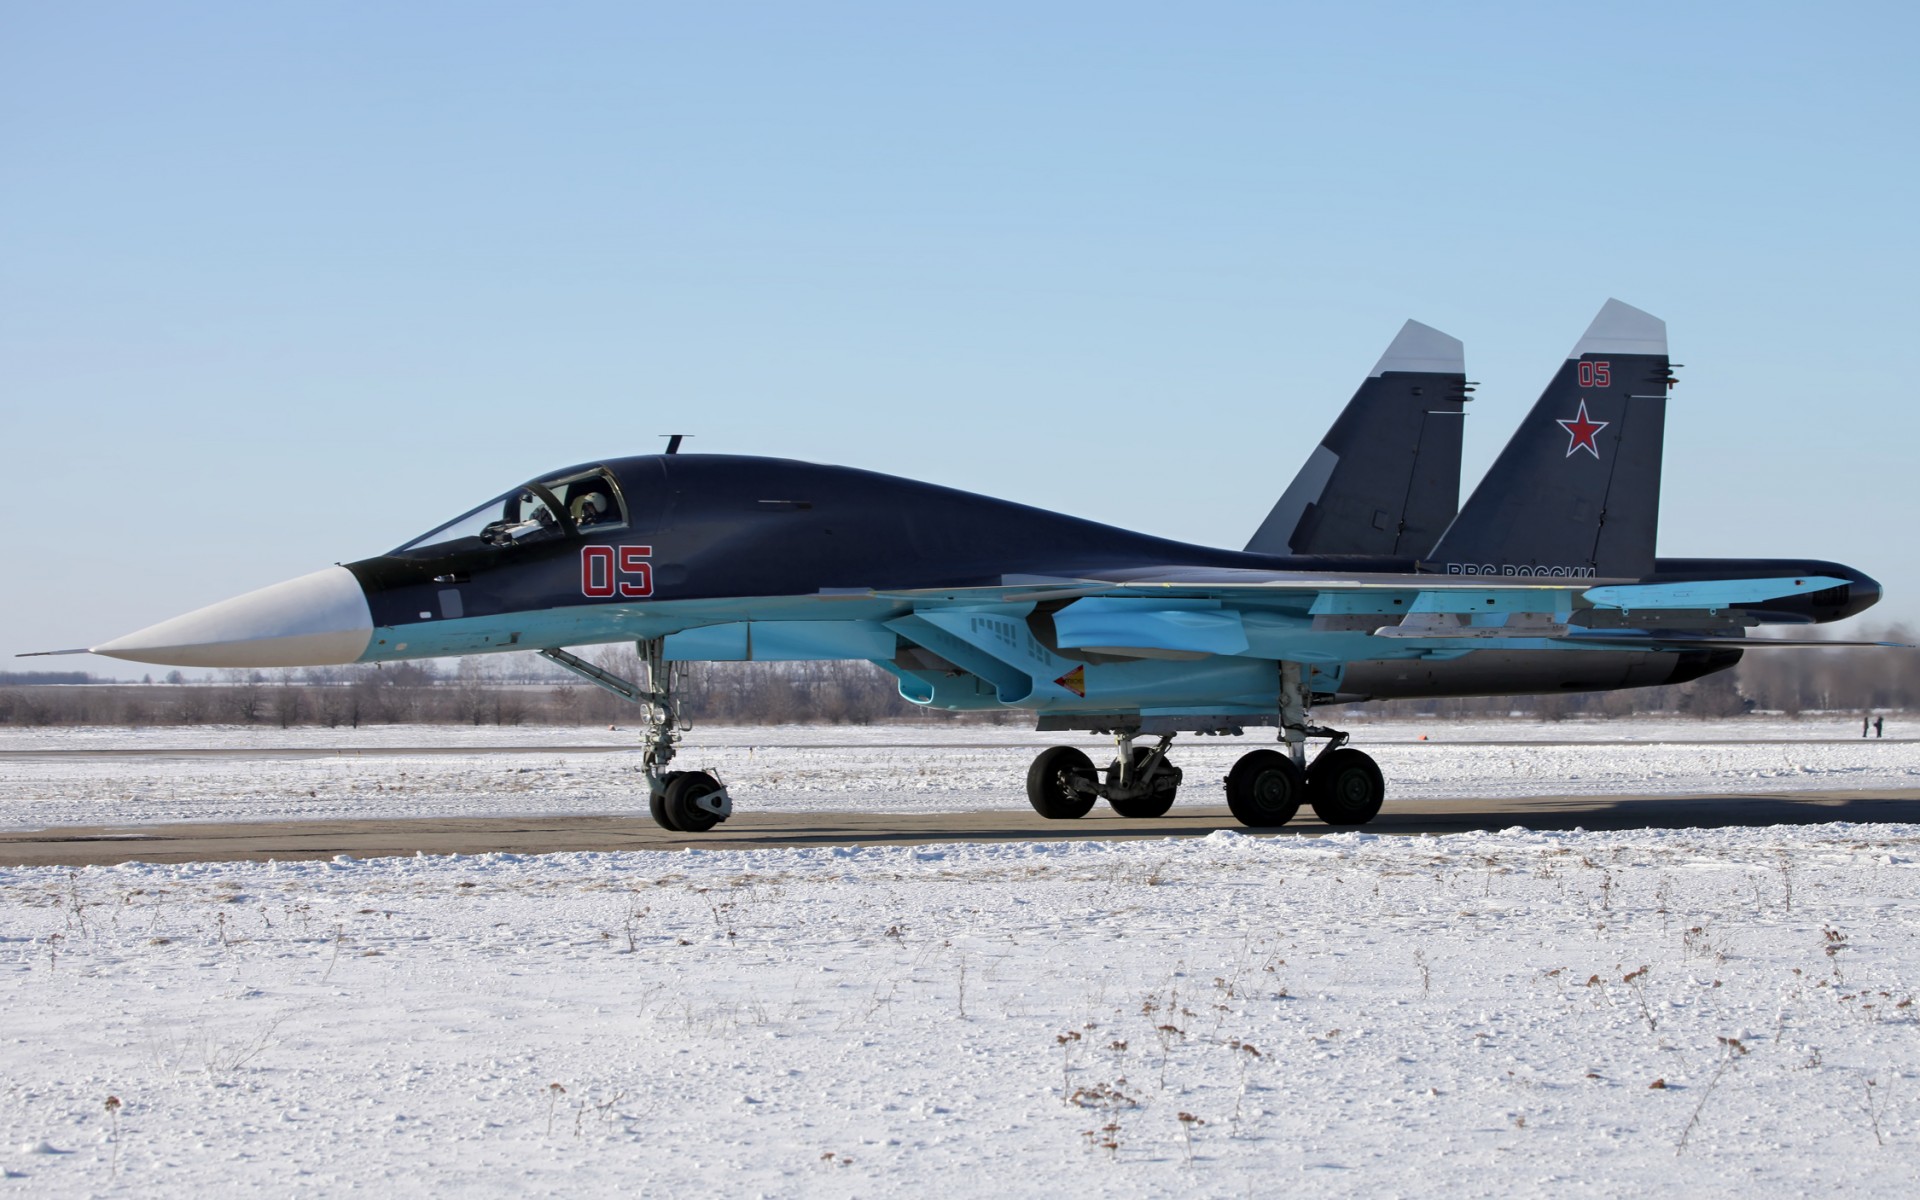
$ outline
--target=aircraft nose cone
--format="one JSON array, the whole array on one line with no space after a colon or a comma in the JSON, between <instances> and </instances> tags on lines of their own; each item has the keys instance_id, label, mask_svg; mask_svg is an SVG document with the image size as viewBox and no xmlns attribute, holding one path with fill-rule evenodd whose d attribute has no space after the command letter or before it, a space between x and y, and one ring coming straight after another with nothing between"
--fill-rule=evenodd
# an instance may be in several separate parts
<instances>
[{"instance_id":1,"label":"aircraft nose cone","mask_svg":"<svg viewBox=\"0 0 1920 1200\"><path fill-rule=\"evenodd\" d=\"M91 648L92 653L139 662L190 667L251 668L329 665L356 661L369 645L373 626L369 606L358 580L344 567L335 566L204 607Z\"/></svg>"},{"instance_id":2,"label":"aircraft nose cone","mask_svg":"<svg viewBox=\"0 0 1920 1200\"><path fill-rule=\"evenodd\" d=\"M1843 610L1843 616L1853 616L1875 605L1882 597L1882 588L1878 581L1860 573L1849 585L1849 602Z\"/></svg>"}]
</instances>

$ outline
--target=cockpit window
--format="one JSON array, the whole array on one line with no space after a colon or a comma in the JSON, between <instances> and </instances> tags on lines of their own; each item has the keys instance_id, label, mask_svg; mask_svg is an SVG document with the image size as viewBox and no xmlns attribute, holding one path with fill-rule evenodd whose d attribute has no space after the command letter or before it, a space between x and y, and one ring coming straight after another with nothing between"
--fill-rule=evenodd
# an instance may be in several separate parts
<instances>
[{"instance_id":1,"label":"cockpit window","mask_svg":"<svg viewBox=\"0 0 1920 1200\"><path fill-rule=\"evenodd\" d=\"M479 546L502 547L617 528L627 524L627 513L617 485L608 471L594 469L530 483L489 501L397 548L391 553L402 554L464 542Z\"/></svg>"},{"instance_id":2,"label":"cockpit window","mask_svg":"<svg viewBox=\"0 0 1920 1200\"><path fill-rule=\"evenodd\" d=\"M607 471L596 470L545 481L544 486L565 509L569 521L578 532L597 531L626 525L627 516L616 486Z\"/></svg>"},{"instance_id":3,"label":"cockpit window","mask_svg":"<svg viewBox=\"0 0 1920 1200\"><path fill-rule=\"evenodd\" d=\"M557 536L564 531L549 491L543 487L530 486L511 495L505 502L503 518L486 526L479 535L482 541L495 546L504 546L548 536Z\"/></svg>"}]
</instances>

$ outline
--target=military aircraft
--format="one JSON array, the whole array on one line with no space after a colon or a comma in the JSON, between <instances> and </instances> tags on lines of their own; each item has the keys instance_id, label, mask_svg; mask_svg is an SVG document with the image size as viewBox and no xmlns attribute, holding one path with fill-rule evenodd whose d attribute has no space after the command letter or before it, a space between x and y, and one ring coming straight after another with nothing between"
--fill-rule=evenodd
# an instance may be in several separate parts
<instances>
[{"instance_id":1,"label":"military aircraft","mask_svg":"<svg viewBox=\"0 0 1920 1200\"><path fill-rule=\"evenodd\" d=\"M1243 551L1187 544L906 478L787 460L677 451L579 464L517 486L385 554L336 566L222 602L93 647L91 652L141 662L200 667L284 667L529 650L647 708L644 760L653 817L666 829L701 833L729 816L734 799L712 772L669 770L682 736L675 671L685 661L863 659L893 674L906 700L948 710L1032 709L1042 731L1087 730L1114 736L1119 752L1103 771L1075 746L1052 746L1034 759L1025 779L1030 804L1043 818L1081 818L1102 798L1125 818L1163 815L1185 780L1168 755L1174 736L1277 727L1279 748L1249 751L1225 778L1227 804L1245 826L1282 826L1305 802L1328 825L1362 825L1381 811L1386 785L1375 761L1311 717L1314 706L1382 698L1605 690L1682 682L1733 666L1747 649L1840 643L1747 635L1758 626L1834 622L1876 603L1881 587L1861 571L1823 560L1659 559L1655 552L1665 408L1673 382L1664 321L1608 300L1464 506L1458 506L1462 416L1470 393L1459 341L1409 321ZM634 641L647 668L645 683L618 677L568 648Z\"/></svg>"}]
</instances>

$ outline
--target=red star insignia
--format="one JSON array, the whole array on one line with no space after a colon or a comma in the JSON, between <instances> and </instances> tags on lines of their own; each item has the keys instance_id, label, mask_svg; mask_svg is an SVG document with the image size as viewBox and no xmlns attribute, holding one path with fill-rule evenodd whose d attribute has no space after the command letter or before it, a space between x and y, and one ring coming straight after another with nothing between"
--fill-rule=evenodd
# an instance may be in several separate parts
<instances>
[{"instance_id":1,"label":"red star insignia","mask_svg":"<svg viewBox=\"0 0 1920 1200\"><path fill-rule=\"evenodd\" d=\"M1577 450L1584 449L1598 459L1599 455L1596 440L1597 433L1612 422L1596 421L1588 416L1587 406L1582 399L1575 419L1557 421L1571 436L1566 456L1570 457Z\"/></svg>"}]
</instances>

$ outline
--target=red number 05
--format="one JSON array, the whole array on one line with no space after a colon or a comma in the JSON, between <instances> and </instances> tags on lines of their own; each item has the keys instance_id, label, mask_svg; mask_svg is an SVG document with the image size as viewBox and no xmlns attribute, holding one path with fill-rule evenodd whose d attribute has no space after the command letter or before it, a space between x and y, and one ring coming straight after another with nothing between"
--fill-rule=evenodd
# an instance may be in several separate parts
<instances>
[{"instance_id":1,"label":"red number 05","mask_svg":"<svg viewBox=\"0 0 1920 1200\"><path fill-rule=\"evenodd\" d=\"M581 591L589 598L610 598L616 595L627 598L642 598L652 595L651 565L649 561L652 551L651 546L639 545L608 546L592 545L581 548Z\"/></svg>"},{"instance_id":2,"label":"red number 05","mask_svg":"<svg viewBox=\"0 0 1920 1200\"><path fill-rule=\"evenodd\" d=\"M1591 362L1581 361L1578 367L1579 387L1608 387L1610 378L1610 361L1601 361Z\"/></svg>"}]
</instances>

